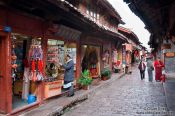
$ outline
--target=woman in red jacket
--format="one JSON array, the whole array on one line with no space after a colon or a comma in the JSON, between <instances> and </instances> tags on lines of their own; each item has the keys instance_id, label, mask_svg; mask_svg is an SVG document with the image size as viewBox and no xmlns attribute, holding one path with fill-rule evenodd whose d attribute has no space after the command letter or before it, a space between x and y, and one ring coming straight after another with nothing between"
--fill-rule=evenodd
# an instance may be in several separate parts
<instances>
[{"instance_id":1,"label":"woman in red jacket","mask_svg":"<svg viewBox=\"0 0 175 116\"><path fill-rule=\"evenodd\" d=\"M160 60L160 57L158 57L157 60L154 61L155 73L155 79L156 81L160 81L162 79L160 78L162 75L162 69L164 66L163 62Z\"/></svg>"}]
</instances>

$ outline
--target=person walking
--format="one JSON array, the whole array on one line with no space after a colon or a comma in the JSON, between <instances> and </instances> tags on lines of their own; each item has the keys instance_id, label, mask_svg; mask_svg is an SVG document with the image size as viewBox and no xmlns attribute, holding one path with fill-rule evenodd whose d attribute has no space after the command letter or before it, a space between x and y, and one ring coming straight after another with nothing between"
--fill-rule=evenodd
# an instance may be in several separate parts
<instances>
[{"instance_id":1,"label":"person walking","mask_svg":"<svg viewBox=\"0 0 175 116\"><path fill-rule=\"evenodd\" d=\"M160 78L162 75L162 69L164 66L163 62L160 60L160 57L158 57L157 60L154 61L155 73L155 80L157 81L161 81L161 78Z\"/></svg>"},{"instance_id":2,"label":"person walking","mask_svg":"<svg viewBox=\"0 0 175 116\"><path fill-rule=\"evenodd\" d=\"M152 57L148 57L150 58L147 58L147 69L148 75L149 79L148 77L150 83L151 82L153 81L153 71L154 69L153 64Z\"/></svg>"},{"instance_id":3,"label":"person walking","mask_svg":"<svg viewBox=\"0 0 175 116\"><path fill-rule=\"evenodd\" d=\"M143 59L142 59L138 67L140 71L141 79L142 81L145 77L145 72L146 66Z\"/></svg>"},{"instance_id":4,"label":"person walking","mask_svg":"<svg viewBox=\"0 0 175 116\"><path fill-rule=\"evenodd\" d=\"M64 65L60 63L60 67L61 66L65 69L64 76L64 84L63 88L67 90L68 90L68 97L74 96L74 89L73 85L74 77L74 63L72 58L71 55L67 54L65 58L66 62L67 61L65 65L64 63Z\"/></svg>"}]
</instances>

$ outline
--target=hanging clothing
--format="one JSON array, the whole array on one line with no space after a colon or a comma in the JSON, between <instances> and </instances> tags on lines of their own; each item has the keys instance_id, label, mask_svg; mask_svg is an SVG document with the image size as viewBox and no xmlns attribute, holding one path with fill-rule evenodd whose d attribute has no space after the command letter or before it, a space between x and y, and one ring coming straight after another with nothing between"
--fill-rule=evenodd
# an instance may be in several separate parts
<instances>
[{"instance_id":1,"label":"hanging clothing","mask_svg":"<svg viewBox=\"0 0 175 116\"><path fill-rule=\"evenodd\" d=\"M154 60L155 73L155 79L156 81L160 81L162 79L160 78L162 75L162 69L164 66L163 62L156 60L155 62Z\"/></svg>"},{"instance_id":2,"label":"hanging clothing","mask_svg":"<svg viewBox=\"0 0 175 116\"><path fill-rule=\"evenodd\" d=\"M22 99L26 99L26 101L29 93L29 88L30 84L29 75L30 70L29 67L25 67L24 70L23 82L22 95Z\"/></svg>"}]
</instances>

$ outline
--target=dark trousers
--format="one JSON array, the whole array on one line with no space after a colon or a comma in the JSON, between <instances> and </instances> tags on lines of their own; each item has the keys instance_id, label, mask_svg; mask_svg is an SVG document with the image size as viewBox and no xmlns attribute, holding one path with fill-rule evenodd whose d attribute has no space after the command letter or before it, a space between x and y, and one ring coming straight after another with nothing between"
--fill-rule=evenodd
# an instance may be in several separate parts
<instances>
[{"instance_id":1,"label":"dark trousers","mask_svg":"<svg viewBox=\"0 0 175 116\"><path fill-rule=\"evenodd\" d=\"M74 87L72 83L72 85L64 90L68 91L68 96L73 96L74 94ZM65 80L64 84L70 83L66 81Z\"/></svg>"},{"instance_id":2,"label":"dark trousers","mask_svg":"<svg viewBox=\"0 0 175 116\"><path fill-rule=\"evenodd\" d=\"M140 70L141 79L142 81L145 77L145 70L141 71L143 70Z\"/></svg>"}]
</instances>

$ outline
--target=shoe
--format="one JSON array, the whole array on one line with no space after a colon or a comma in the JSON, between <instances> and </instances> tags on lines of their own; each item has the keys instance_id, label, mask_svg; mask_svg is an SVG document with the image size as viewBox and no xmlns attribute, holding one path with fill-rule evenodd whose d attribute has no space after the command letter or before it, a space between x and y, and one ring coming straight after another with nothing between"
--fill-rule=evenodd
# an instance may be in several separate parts
<instances>
[{"instance_id":1,"label":"shoe","mask_svg":"<svg viewBox=\"0 0 175 116\"><path fill-rule=\"evenodd\" d=\"M74 96L74 92L72 95L68 95L67 97L73 97Z\"/></svg>"}]
</instances>

